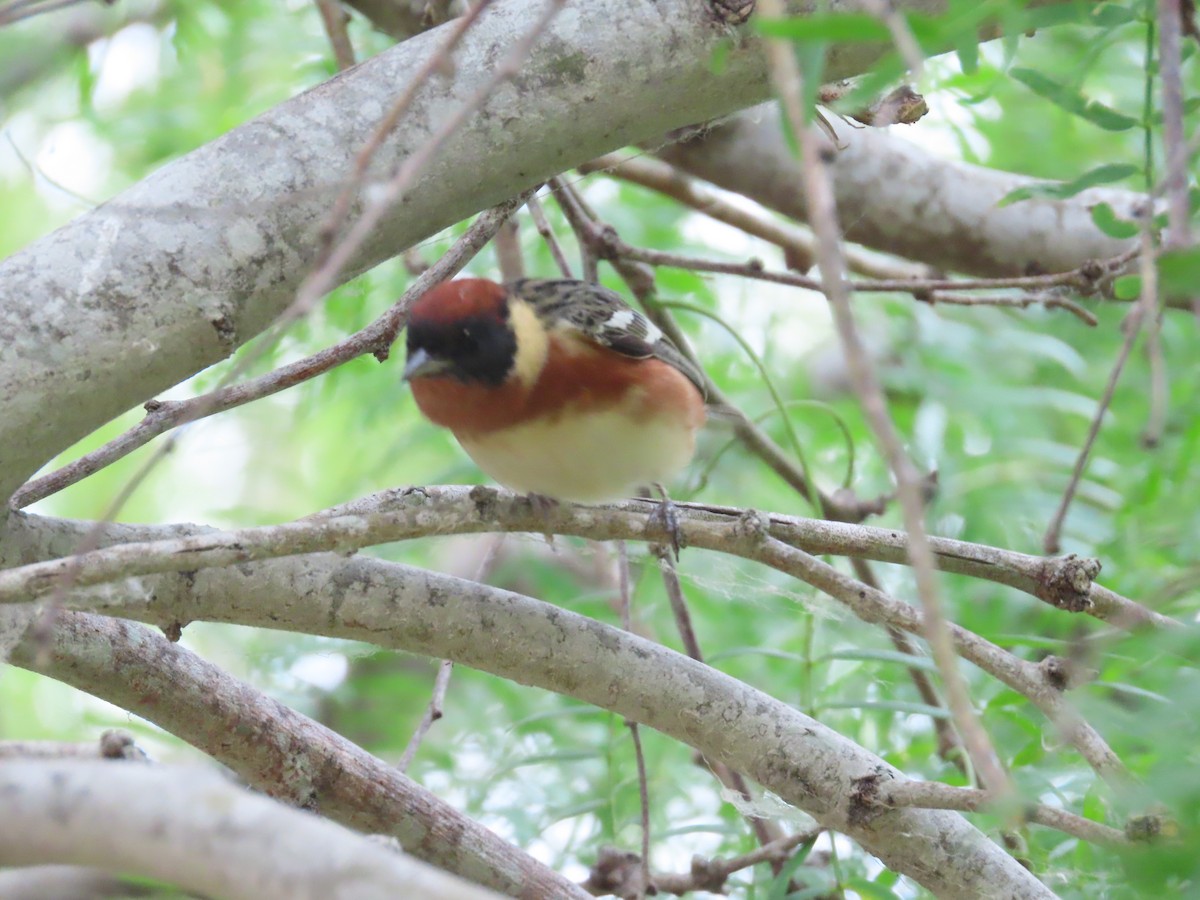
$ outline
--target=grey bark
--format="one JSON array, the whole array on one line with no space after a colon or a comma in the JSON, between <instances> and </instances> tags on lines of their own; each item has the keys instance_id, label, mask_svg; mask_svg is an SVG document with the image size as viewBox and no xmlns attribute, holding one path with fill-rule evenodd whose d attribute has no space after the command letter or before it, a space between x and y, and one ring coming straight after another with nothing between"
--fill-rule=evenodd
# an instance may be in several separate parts
<instances>
[{"instance_id":1,"label":"grey bark","mask_svg":"<svg viewBox=\"0 0 1200 900\"><path fill-rule=\"evenodd\" d=\"M442 42L450 25L423 33L273 109L153 173L129 190L0 263L0 495L5 497L51 456L121 412L229 355L281 313L314 260L330 205L349 175L356 155L397 94ZM550 24L518 78L499 88L387 215L338 280L345 281L445 227L598 154L762 101L769 92L762 53L754 41L738 41L719 74L712 71L712 53L735 34L714 19L707 5L689 0L629 0L620 4L572 3ZM437 78L420 92L402 125L380 149L370 178L381 179L427 140L441 120L491 78L498 59L526 30L541 5L519 0L499 0L460 44L452 77ZM835 78L861 71L884 49L876 45L831 46L827 68ZM944 5L936 0L910 0L907 7L932 12Z\"/></svg>"},{"instance_id":2,"label":"grey bark","mask_svg":"<svg viewBox=\"0 0 1200 900\"><path fill-rule=\"evenodd\" d=\"M371 559L322 554L151 578L77 591L77 603L160 625L209 620L341 637L456 661L518 682L573 696L663 732L740 771L829 826L851 836L890 867L915 879L942 898L1030 898L1054 896L1032 874L955 812L913 809L882 812L854 799L865 783L906 778L881 759L789 706L726 675L657 644L537 600L449 576ZM27 535L23 556L29 558L48 546L78 539L78 526L44 521ZM113 525L113 536L149 536L155 529ZM25 660L37 649L32 632L16 655Z\"/></svg>"},{"instance_id":3,"label":"grey bark","mask_svg":"<svg viewBox=\"0 0 1200 900\"><path fill-rule=\"evenodd\" d=\"M1021 276L1072 271L1090 260L1119 256L1137 243L1109 238L1094 225L1089 210L1099 202L1108 202L1119 216L1132 219L1146 196L1118 189L1094 188L1066 200L1032 199L1001 207L998 202L1013 190L1036 181L1028 177L939 158L886 129L858 127L829 116L841 144L831 167L842 227L848 240L945 270L985 277ZM800 164L784 138L777 113L766 105L739 113L695 139L664 148L657 154L692 174L797 219L807 220ZM890 126L893 131L921 127L920 123L912 126Z\"/></svg>"}]
</instances>

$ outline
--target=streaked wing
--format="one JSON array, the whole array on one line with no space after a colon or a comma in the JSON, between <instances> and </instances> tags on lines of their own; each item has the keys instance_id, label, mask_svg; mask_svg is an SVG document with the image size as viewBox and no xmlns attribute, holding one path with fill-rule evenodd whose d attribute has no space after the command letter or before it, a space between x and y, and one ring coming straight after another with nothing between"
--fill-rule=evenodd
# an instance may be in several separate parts
<instances>
[{"instance_id":1,"label":"streaked wing","mask_svg":"<svg viewBox=\"0 0 1200 900\"><path fill-rule=\"evenodd\" d=\"M572 279L522 279L507 284L508 289L529 303L543 322L552 327L568 327L595 342L631 358L658 358L679 370L705 395L705 380L701 371L643 314L632 307L618 294L600 285Z\"/></svg>"}]
</instances>

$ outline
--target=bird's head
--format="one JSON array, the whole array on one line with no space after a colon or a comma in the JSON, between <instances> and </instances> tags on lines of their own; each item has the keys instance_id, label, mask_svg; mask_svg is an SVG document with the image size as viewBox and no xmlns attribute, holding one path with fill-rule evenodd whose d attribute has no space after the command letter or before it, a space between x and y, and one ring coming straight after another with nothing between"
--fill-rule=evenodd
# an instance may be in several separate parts
<instances>
[{"instance_id":1,"label":"bird's head","mask_svg":"<svg viewBox=\"0 0 1200 900\"><path fill-rule=\"evenodd\" d=\"M546 332L527 303L511 296L503 286L488 280L467 278L443 282L424 294L411 308L407 326L407 358L404 374L406 380L429 378L452 378L464 383L497 387L513 376L525 379L535 376L545 359Z\"/></svg>"}]
</instances>

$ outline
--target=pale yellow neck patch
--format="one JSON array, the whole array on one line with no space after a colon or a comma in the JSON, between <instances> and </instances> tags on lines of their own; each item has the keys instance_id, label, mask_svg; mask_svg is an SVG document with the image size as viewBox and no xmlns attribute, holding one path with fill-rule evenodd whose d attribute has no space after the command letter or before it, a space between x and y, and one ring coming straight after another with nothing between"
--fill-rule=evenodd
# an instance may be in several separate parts
<instances>
[{"instance_id":1,"label":"pale yellow neck patch","mask_svg":"<svg viewBox=\"0 0 1200 900\"><path fill-rule=\"evenodd\" d=\"M529 303L517 297L509 297L509 311L510 323L516 338L517 349L512 373L525 387L531 387L536 381L545 366L549 349L549 334Z\"/></svg>"}]
</instances>

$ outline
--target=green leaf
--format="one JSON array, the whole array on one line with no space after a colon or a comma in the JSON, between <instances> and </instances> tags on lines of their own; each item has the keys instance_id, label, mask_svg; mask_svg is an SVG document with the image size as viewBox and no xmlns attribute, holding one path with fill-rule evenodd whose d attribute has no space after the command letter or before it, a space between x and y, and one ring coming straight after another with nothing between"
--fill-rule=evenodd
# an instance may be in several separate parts
<instances>
[{"instance_id":1,"label":"green leaf","mask_svg":"<svg viewBox=\"0 0 1200 900\"><path fill-rule=\"evenodd\" d=\"M1164 251L1158 258L1158 270L1160 285L1160 293L1164 296L1176 295L1191 296L1200 294L1200 246L1191 248Z\"/></svg>"},{"instance_id":2,"label":"green leaf","mask_svg":"<svg viewBox=\"0 0 1200 900\"><path fill-rule=\"evenodd\" d=\"M758 647L735 647L705 655L708 663L713 664L720 660L740 656L755 655L781 659L800 664L806 663L804 657L798 654L770 648Z\"/></svg>"},{"instance_id":3,"label":"green leaf","mask_svg":"<svg viewBox=\"0 0 1200 900\"><path fill-rule=\"evenodd\" d=\"M946 719L950 716L946 709L926 704L902 701L876 701L862 700L860 701L829 702L820 704L821 710L838 709L870 709L909 714L926 715L936 719Z\"/></svg>"},{"instance_id":4,"label":"green leaf","mask_svg":"<svg viewBox=\"0 0 1200 900\"><path fill-rule=\"evenodd\" d=\"M1140 276L1134 275L1123 275L1114 280L1113 285L1114 294L1118 299L1125 300L1132 300L1139 297L1141 290L1141 280Z\"/></svg>"},{"instance_id":5,"label":"green leaf","mask_svg":"<svg viewBox=\"0 0 1200 900\"><path fill-rule=\"evenodd\" d=\"M1094 100L1087 99L1083 94L1032 69L1015 68L1010 71L1011 76L1039 95L1072 114L1080 117L1105 130L1112 131L1122 131L1131 129L1139 125L1138 121Z\"/></svg>"},{"instance_id":6,"label":"green leaf","mask_svg":"<svg viewBox=\"0 0 1200 900\"><path fill-rule=\"evenodd\" d=\"M1118 217L1109 203L1101 202L1091 207L1091 216L1094 223L1105 235L1117 239L1127 239L1136 236L1139 230L1138 224L1130 220Z\"/></svg>"},{"instance_id":7,"label":"green leaf","mask_svg":"<svg viewBox=\"0 0 1200 900\"><path fill-rule=\"evenodd\" d=\"M851 890L868 900L898 900L898 895L884 885L861 878L851 878L843 883L843 887Z\"/></svg>"},{"instance_id":8,"label":"green leaf","mask_svg":"<svg viewBox=\"0 0 1200 900\"><path fill-rule=\"evenodd\" d=\"M961 68L962 72L966 74L973 74L978 71L979 57L979 48L977 42L968 40L957 47L955 51Z\"/></svg>"},{"instance_id":9,"label":"green leaf","mask_svg":"<svg viewBox=\"0 0 1200 900\"><path fill-rule=\"evenodd\" d=\"M1138 17L1136 12L1131 8L1115 3L1105 3L1095 7L1089 11L1088 20L1092 25L1103 28L1113 28L1131 22L1137 21Z\"/></svg>"},{"instance_id":10,"label":"green leaf","mask_svg":"<svg viewBox=\"0 0 1200 900\"><path fill-rule=\"evenodd\" d=\"M819 657L817 661L840 660L854 660L875 661L897 663L905 666L928 671L936 671L936 663L928 657L919 657L893 650L845 650L830 653Z\"/></svg>"},{"instance_id":11,"label":"green leaf","mask_svg":"<svg viewBox=\"0 0 1200 900\"><path fill-rule=\"evenodd\" d=\"M845 14L821 14L783 19L758 19L752 20L758 32L765 36L787 38L794 41L873 42L889 41L890 36L886 26L873 16L863 13Z\"/></svg>"},{"instance_id":12,"label":"green leaf","mask_svg":"<svg viewBox=\"0 0 1200 900\"><path fill-rule=\"evenodd\" d=\"M816 840L803 844L783 865L772 881L766 893L766 900L783 900L787 896L789 883L793 875L805 862Z\"/></svg>"},{"instance_id":13,"label":"green leaf","mask_svg":"<svg viewBox=\"0 0 1200 900\"><path fill-rule=\"evenodd\" d=\"M1140 172L1138 167L1127 164L1105 164L1091 170L1069 182L1044 182L1026 185L1012 191L999 201L998 206L1003 207L1022 200L1035 198L1066 199L1095 186L1112 183L1129 177Z\"/></svg>"}]
</instances>

